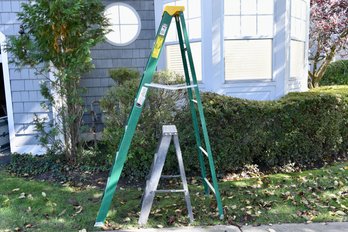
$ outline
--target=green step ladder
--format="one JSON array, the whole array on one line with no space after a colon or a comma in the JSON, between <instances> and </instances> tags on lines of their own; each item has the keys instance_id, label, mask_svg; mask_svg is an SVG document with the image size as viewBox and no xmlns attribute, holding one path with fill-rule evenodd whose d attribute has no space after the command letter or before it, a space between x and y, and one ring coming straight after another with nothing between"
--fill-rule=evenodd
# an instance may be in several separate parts
<instances>
[{"instance_id":1,"label":"green step ladder","mask_svg":"<svg viewBox=\"0 0 348 232\"><path fill-rule=\"evenodd\" d=\"M183 13L185 7L181 6L166 6L164 10L159 28L156 35L155 43L143 74L135 100L134 104L132 108L124 134L115 157L115 161L107 182L99 211L96 220L95 227L103 227L108 212L120 177L133 136L135 132L147 94L149 88L162 88L172 90L187 89L194 128L196 143L202 178L205 194L209 195L210 189L215 195L220 219L223 219L223 208L217 181L212 153L204 115L203 108L198 86L187 30ZM186 82L184 85L164 85L152 83L153 76L156 68L161 51L173 17L175 18L183 64ZM208 160L212 185L208 179L204 159L204 155ZM203 135L203 141L201 139L198 117L197 116L196 107L197 107L200 120L201 128ZM202 141L205 145L204 150Z\"/></svg>"}]
</instances>

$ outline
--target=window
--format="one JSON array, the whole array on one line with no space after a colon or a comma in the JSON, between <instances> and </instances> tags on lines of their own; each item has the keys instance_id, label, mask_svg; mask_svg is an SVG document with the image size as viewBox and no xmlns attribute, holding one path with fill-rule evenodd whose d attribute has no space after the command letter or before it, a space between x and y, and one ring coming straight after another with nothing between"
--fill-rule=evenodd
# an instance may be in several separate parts
<instances>
[{"instance_id":1,"label":"window","mask_svg":"<svg viewBox=\"0 0 348 232\"><path fill-rule=\"evenodd\" d=\"M306 49L305 51L306 36L307 6L306 2L302 0L291 0L291 31L290 54L290 78L298 78L302 76L304 72L303 71L305 67L305 55Z\"/></svg>"},{"instance_id":2,"label":"window","mask_svg":"<svg viewBox=\"0 0 348 232\"><path fill-rule=\"evenodd\" d=\"M190 43L196 74L197 80L202 81L202 67L201 44L201 0L179 0L177 1L172 1L169 3L165 4L163 8L168 5L175 6L184 6L185 8L184 15L190 41ZM175 71L179 73L184 74L184 70L183 68L181 54L179 46L176 25L173 18L166 39L165 48L166 46L166 65L167 69Z\"/></svg>"},{"instance_id":3,"label":"window","mask_svg":"<svg viewBox=\"0 0 348 232\"><path fill-rule=\"evenodd\" d=\"M139 16L135 9L127 4L121 3L114 3L107 6L104 13L107 18L108 18L111 25L110 26L111 31L106 35L107 40L111 43L118 46L124 46L129 44L133 42L138 36L140 32L141 26L141 21Z\"/></svg>"},{"instance_id":4,"label":"window","mask_svg":"<svg viewBox=\"0 0 348 232\"><path fill-rule=\"evenodd\" d=\"M272 79L272 48L274 0L224 0L224 32L225 76L225 80L244 80L267 79Z\"/></svg>"}]
</instances>

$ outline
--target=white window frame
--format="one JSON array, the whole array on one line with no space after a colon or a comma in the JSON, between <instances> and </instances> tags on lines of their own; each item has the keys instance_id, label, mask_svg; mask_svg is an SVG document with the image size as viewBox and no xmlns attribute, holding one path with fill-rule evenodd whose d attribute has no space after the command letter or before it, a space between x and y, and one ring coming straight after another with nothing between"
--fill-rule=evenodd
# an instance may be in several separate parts
<instances>
[{"instance_id":1,"label":"white window frame","mask_svg":"<svg viewBox=\"0 0 348 232\"><path fill-rule=\"evenodd\" d=\"M274 77L274 40L273 42L275 31L275 27L274 29L275 21L275 13L276 0L273 0L273 13L271 14L258 14L257 9L255 14L242 14L241 9L239 14L225 14L224 3L225 0L221 0L224 2L222 4L223 8L222 13L223 11L223 48L224 56L223 54L224 60L224 83L227 84L233 83L252 82L259 81L266 82L273 81ZM251 79L253 78L247 79L243 79L227 80L225 74L226 61L225 60L225 41L229 41L230 40L271 40L272 45L271 48L271 60L271 72L269 77ZM264 16L273 16L273 21L272 36L259 35L245 36L247 35L233 36L226 36L225 33L224 22L225 16L239 16L240 18L243 16L255 16L256 18L256 33L257 35L258 27L258 17L259 15ZM259 0L256 0L256 8L258 4ZM242 30L241 26L243 25L240 25L240 30ZM244 0L240 0L241 3ZM242 23L240 20L240 24Z\"/></svg>"},{"instance_id":2,"label":"white window frame","mask_svg":"<svg viewBox=\"0 0 348 232\"><path fill-rule=\"evenodd\" d=\"M304 19L296 17L292 12L293 8L294 0L293 0L289 3L291 4L290 9L290 46L289 44L290 50L289 54L290 58L290 62L292 60L291 55L291 43L292 41L296 42L300 42L304 44L303 57L304 60L302 68L304 72L307 66L308 68L308 53L308 49L309 43L308 39L309 27L309 10L309 6L307 1L301 0L295 0L303 2L306 7L306 10L307 14L306 14ZM306 25L305 34L305 38L300 38L295 35L295 37L292 33L292 25L293 27L292 20L293 18L297 20L302 21ZM291 63L290 65L289 78L292 79L297 79L302 77L300 76L292 76L291 73Z\"/></svg>"},{"instance_id":3,"label":"white window frame","mask_svg":"<svg viewBox=\"0 0 348 232\"><path fill-rule=\"evenodd\" d=\"M136 17L138 21L138 29L136 35L130 40L124 43L118 43L114 41L113 41L106 37L106 41L111 44L117 46L126 46L132 43L138 38L141 31L141 27L142 27L141 23L141 19L138 13L135 8L134 9L131 5L121 2L116 2L114 3L108 4L105 8L104 12L109 8L116 6L123 6L128 8L133 12ZM122 33L121 28L122 25L129 25L127 24L123 24L121 23L120 14L119 15L119 19L120 23L118 24L120 27L120 33ZM131 25L136 25L134 24L128 24ZM121 34L120 35L121 37Z\"/></svg>"},{"instance_id":4,"label":"white window frame","mask_svg":"<svg viewBox=\"0 0 348 232\"><path fill-rule=\"evenodd\" d=\"M204 76L204 70L203 66L204 58L203 51L204 53L203 42L203 29L204 31L203 22L203 18L205 17L202 17L203 13L203 5L205 1L206 0L200 0L201 2L201 18L200 16L201 24L200 22L201 29L201 33L200 38L197 38L189 39L190 44L191 43L200 42L201 44L200 49L201 47L201 62L202 70L199 72L202 73L201 80L198 80L199 83L203 83L205 79ZM155 1L155 8L156 28L158 28L160 24L160 22L162 17L159 15L162 15L164 6L166 4L175 2L178 0L164 0L160 1ZM161 69L166 69L167 67L166 54L167 56L166 47L168 45L178 45L180 41L170 41L166 42L165 40L163 47L164 45L164 48L161 54L161 56L158 62L158 67ZM185 17L186 26L187 28L187 20ZM175 26L175 30L176 32L176 28L175 24L170 27ZM197 68L195 65L195 69L198 69ZM196 70L196 74L197 74L197 70ZM189 9L184 9L187 10Z\"/></svg>"}]
</instances>

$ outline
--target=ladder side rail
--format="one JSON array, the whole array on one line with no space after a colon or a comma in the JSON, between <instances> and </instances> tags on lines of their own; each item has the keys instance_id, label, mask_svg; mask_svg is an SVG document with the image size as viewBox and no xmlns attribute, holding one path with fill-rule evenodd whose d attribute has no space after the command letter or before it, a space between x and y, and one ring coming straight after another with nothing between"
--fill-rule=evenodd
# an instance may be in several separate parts
<instances>
[{"instance_id":1,"label":"ladder side rail","mask_svg":"<svg viewBox=\"0 0 348 232\"><path fill-rule=\"evenodd\" d=\"M205 194L209 194L210 188L209 190L209 186L205 183L204 178L206 178L206 170L202 152L201 151L199 147L201 147L201 141L199 129L198 120L195 108L194 102L192 101L193 97L192 89L190 87L188 90L189 101L191 114L194 127L194 132L196 140L196 144L198 155L201 170L202 180L203 185ZM180 21L183 22L184 18L180 17L184 14L180 13L180 16L176 16L175 19L179 41L180 47L185 76L186 84L191 86L191 82L188 70L186 55L185 50Z\"/></svg>"},{"instance_id":2,"label":"ladder side rail","mask_svg":"<svg viewBox=\"0 0 348 232\"><path fill-rule=\"evenodd\" d=\"M157 64L159 56L162 50L163 44L167 35L171 21L173 16L172 16L165 12L162 17L161 23L156 35L156 41L162 41L158 46L154 46L143 75L139 86L137 95L130 114L124 134L120 143L118 152L116 152L116 156L111 173L109 176L104 193L99 211L96 220L95 227L102 227L106 218L108 212L121 174L132 139L134 135L139 118L142 111L142 105L137 104L142 96L144 101L147 95L147 91L142 92L145 83L151 83ZM166 30L162 34L162 28L166 23Z\"/></svg>"},{"instance_id":3,"label":"ladder side rail","mask_svg":"<svg viewBox=\"0 0 348 232\"><path fill-rule=\"evenodd\" d=\"M162 135L157 154L157 158L153 161L153 169L148 183L147 184L144 195L142 203L141 212L138 222L141 225L145 225L147 222L150 213L154 198L157 188L165 162L170 143L172 139L172 135Z\"/></svg>"},{"instance_id":4,"label":"ladder side rail","mask_svg":"<svg viewBox=\"0 0 348 232\"><path fill-rule=\"evenodd\" d=\"M187 207L188 213L191 223L195 220L194 219L192 211L192 207L189 193L186 176L184 167L181 149L180 147L178 135L174 135L173 138L175 148L176 152L177 160L178 160L179 168L180 173L183 187L185 196L185 199Z\"/></svg>"},{"instance_id":5,"label":"ladder side rail","mask_svg":"<svg viewBox=\"0 0 348 232\"><path fill-rule=\"evenodd\" d=\"M195 91L196 99L198 103L198 109L200 117L201 124L203 132L204 139L207 151L209 155L208 157L211 174L211 176L216 194L215 194L217 202L220 218L223 218L223 209L217 180L216 175L214 161L212 155L211 147L210 143L204 115L201 97L200 97L198 85L195 71L193 59L190 46L188 34L187 32L183 14L180 14L180 20L182 24L184 35L184 39L186 47L189 62L193 81L193 83L197 85L197 87L195 87Z\"/></svg>"}]
</instances>

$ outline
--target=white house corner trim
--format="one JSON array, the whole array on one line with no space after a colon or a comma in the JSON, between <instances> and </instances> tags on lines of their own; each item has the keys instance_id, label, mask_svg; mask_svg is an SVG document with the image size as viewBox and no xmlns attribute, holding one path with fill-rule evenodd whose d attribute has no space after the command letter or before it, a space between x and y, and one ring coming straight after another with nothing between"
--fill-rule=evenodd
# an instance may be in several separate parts
<instances>
[{"instance_id":1,"label":"white house corner trim","mask_svg":"<svg viewBox=\"0 0 348 232\"><path fill-rule=\"evenodd\" d=\"M1 54L1 58L3 70L3 74L5 91L6 105L9 134L10 142L10 146L11 152L15 152L12 150L16 147L15 144L15 134L14 123L13 108L12 99L11 88L9 71L8 60L8 56L6 51L5 48L6 37L5 36L1 31L0 33Z\"/></svg>"}]
</instances>

